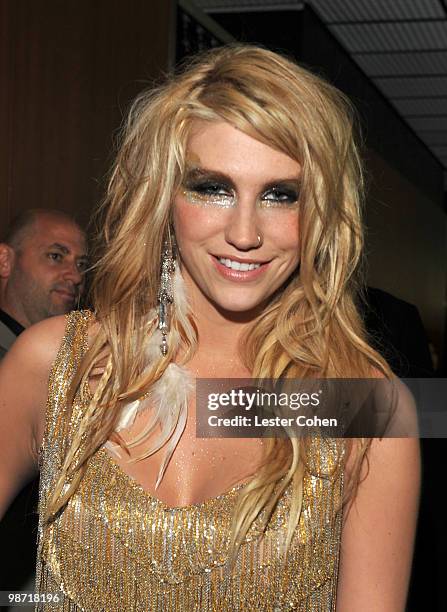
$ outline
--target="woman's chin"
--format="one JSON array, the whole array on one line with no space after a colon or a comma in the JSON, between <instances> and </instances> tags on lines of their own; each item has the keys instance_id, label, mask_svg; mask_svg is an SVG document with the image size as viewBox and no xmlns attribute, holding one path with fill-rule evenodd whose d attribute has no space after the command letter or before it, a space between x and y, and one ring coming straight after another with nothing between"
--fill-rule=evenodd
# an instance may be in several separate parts
<instances>
[{"instance_id":1,"label":"woman's chin","mask_svg":"<svg viewBox=\"0 0 447 612\"><path fill-rule=\"evenodd\" d=\"M241 321L248 321L257 317L263 309L268 299L260 300L239 300L227 298L228 299L215 299L211 301L213 305L226 319Z\"/></svg>"}]
</instances>

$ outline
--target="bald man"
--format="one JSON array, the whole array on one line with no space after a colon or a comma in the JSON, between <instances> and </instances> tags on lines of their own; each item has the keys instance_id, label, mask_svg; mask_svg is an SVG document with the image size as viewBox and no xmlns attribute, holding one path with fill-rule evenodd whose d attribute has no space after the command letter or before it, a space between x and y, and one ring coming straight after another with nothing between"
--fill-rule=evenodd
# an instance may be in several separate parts
<instances>
[{"instance_id":1,"label":"bald man","mask_svg":"<svg viewBox=\"0 0 447 612\"><path fill-rule=\"evenodd\" d=\"M24 212L15 219L0 246L0 358L4 355L17 335L32 324L54 315L67 313L76 307L84 286L84 272L87 266L86 243L85 234L76 222L67 214L57 211L42 209L32 209Z\"/></svg>"}]
</instances>

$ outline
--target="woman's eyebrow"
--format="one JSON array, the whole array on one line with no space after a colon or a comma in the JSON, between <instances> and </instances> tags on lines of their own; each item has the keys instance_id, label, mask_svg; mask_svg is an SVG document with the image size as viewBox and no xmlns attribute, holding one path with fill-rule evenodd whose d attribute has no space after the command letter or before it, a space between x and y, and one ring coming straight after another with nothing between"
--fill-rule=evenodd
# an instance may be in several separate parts
<instances>
[{"instance_id":1,"label":"woman's eyebrow","mask_svg":"<svg viewBox=\"0 0 447 612\"><path fill-rule=\"evenodd\" d=\"M187 167L186 174L186 178L189 180L212 179L222 180L228 183L233 184L231 177L221 172L196 166Z\"/></svg>"},{"instance_id":2,"label":"woman's eyebrow","mask_svg":"<svg viewBox=\"0 0 447 612\"><path fill-rule=\"evenodd\" d=\"M301 183L300 177L295 176L293 177L281 178L270 181L263 186L263 190L271 189L277 187L294 188L299 190Z\"/></svg>"},{"instance_id":3,"label":"woman's eyebrow","mask_svg":"<svg viewBox=\"0 0 447 612\"><path fill-rule=\"evenodd\" d=\"M186 167L186 176L189 178L209 178L210 176L223 179L229 181L233 181L233 179L227 174L218 170L212 170L208 168L203 168L200 166L192 165ZM270 179L264 183L266 186L275 185L279 183L294 183L296 184L301 182L301 175L295 175L293 176L287 176Z\"/></svg>"},{"instance_id":4,"label":"woman's eyebrow","mask_svg":"<svg viewBox=\"0 0 447 612\"><path fill-rule=\"evenodd\" d=\"M208 169L198 166L189 166L186 171L186 180L195 180L206 179L221 180L233 186L235 183L233 179L228 175L219 171ZM281 185L291 187L299 188L301 180L300 175L293 175L295 176L290 176L272 179L265 182L260 190L264 190Z\"/></svg>"}]
</instances>

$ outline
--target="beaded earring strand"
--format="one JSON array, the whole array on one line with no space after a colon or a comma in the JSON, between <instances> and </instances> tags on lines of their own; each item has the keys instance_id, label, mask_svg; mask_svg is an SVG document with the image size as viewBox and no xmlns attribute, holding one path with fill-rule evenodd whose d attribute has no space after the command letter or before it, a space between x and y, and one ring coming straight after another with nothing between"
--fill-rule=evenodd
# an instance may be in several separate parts
<instances>
[{"instance_id":1,"label":"beaded earring strand","mask_svg":"<svg viewBox=\"0 0 447 612\"><path fill-rule=\"evenodd\" d=\"M173 301L173 297L172 278L176 268L173 251L172 238L168 227L168 236L163 245L160 281L158 297L158 328L162 335L162 341L160 346L161 354L166 357L168 350L167 336L170 330L171 309Z\"/></svg>"}]
</instances>

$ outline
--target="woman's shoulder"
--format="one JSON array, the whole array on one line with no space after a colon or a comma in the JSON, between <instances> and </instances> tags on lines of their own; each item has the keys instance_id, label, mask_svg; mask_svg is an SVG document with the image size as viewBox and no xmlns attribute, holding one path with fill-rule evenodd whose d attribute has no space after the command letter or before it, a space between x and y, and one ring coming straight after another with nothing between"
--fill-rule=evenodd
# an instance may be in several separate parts
<instances>
[{"instance_id":1,"label":"woman's shoulder","mask_svg":"<svg viewBox=\"0 0 447 612\"><path fill-rule=\"evenodd\" d=\"M11 364L16 362L20 365L20 369L26 368L35 373L49 371L58 351L59 347L64 336L68 318L64 315L51 317L35 324L25 330L17 339L9 351L5 359L5 364Z\"/></svg>"},{"instance_id":2,"label":"woman's shoulder","mask_svg":"<svg viewBox=\"0 0 447 612\"><path fill-rule=\"evenodd\" d=\"M6 411L10 407L11 411L21 415L26 422L30 424L35 436L38 441L42 439L50 378L55 368L65 360L72 363L72 356L81 357L88 345L88 332L94 322L94 316L88 311L75 311L66 315L56 316L46 319L27 328L16 340L1 363L0 374L0 385L2 392L2 402Z\"/></svg>"},{"instance_id":3,"label":"woman's shoulder","mask_svg":"<svg viewBox=\"0 0 447 612\"><path fill-rule=\"evenodd\" d=\"M37 467L38 453L43 437L45 422L45 412L48 394L48 383L52 366L56 359L67 328L67 316L56 316L34 325L27 329L18 337L2 360L0 370L0 412L2 423L0 430L1 463L9 466L7 477L0 471L0 479L3 483L6 499L18 489Z\"/></svg>"},{"instance_id":4,"label":"woman's shoulder","mask_svg":"<svg viewBox=\"0 0 447 612\"><path fill-rule=\"evenodd\" d=\"M417 406L413 395L405 383L395 375L387 376L377 368L371 367L370 379L375 379L372 387L374 398L374 405L377 411L381 411L386 419L387 426L382 437L391 438L418 438L418 421Z\"/></svg>"},{"instance_id":5,"label":"woman's shoulder","mask_svg":"<svg viewBox=\"0 0 447 612\"><path fill-rule=\"evenodd\" d=\"M49 372L58 354L60 348L67 336L84 336L88 341L88 331L94 324L94 315L89 311L74 311L69 314L51 317L33 325L24 331L18 338L8 353L7 359L16 361L17 359L23 366L27 366L34 372Z\"/></svg>"}]
</instances>

